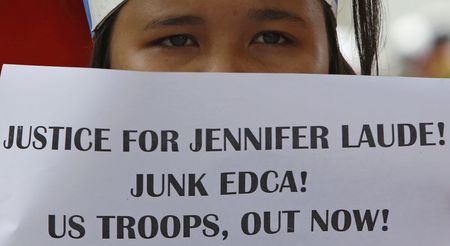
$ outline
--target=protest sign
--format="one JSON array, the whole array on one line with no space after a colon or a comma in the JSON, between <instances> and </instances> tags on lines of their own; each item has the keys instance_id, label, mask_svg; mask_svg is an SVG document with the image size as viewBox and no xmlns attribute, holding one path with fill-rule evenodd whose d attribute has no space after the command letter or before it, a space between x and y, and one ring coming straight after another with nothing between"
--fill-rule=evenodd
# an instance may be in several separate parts
<instances>
[{"instance_id":1,"label":"protest sign","mask_svg":"<svg viewBox=\"0 0 450 246\"><path fill-rule=\"evenodd\" d=\"M279 74L236 74L152 73L87 69L20 66L4 66L0 85L0 245L11 246L36 245L232 245L387 245L446 245L450 240L450 151L448 137L450 121L450 84L448 80L383 77Z\"/></svg>"}]
</instances>

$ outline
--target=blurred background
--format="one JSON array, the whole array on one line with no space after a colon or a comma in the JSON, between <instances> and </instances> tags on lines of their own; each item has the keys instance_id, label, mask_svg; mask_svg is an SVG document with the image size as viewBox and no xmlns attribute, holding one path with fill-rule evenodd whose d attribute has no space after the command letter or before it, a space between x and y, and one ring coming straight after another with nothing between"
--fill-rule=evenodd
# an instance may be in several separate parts
<instances>
[{"instance_id":1,"label":"blurred background","mask_svg":"<svg viewBox=\"0 0 450 246\"><path fill-rule=\"evenodd\" d=\"M384 19L382 49L380 60L380 71L381 75L431 77L450 78L450 0L383 0ZM356 56L357 50L353 40L353 25L351 17L351 0L339 0L338 31L342 48L345 55L351 62L356 67L358 57Z\"/></svg>"},{"instance_id":2,"label":"blurred background","mask_svg":"<svg viewBox=\"0 0 450 246\"><path fill-rule=\"evenodd\" d=\"M66 66L88 66L92 45L84 12L82 0L0 0L0 66L5 63L20 64ZM382 50L380 60L380 69L381 75L396 76L443 77L450 77L450 0L383 0L384 17ZM357 64L357 49L354 43L351 14L351 0L339 0L338 31L343 52L352 64Z\"/></svg>"},{"instance_id":3,"label":"blurred background","mask_svg":"<svg viewBox=\"0 0 450 246\"><path fill-rule=\"evenodd\" d=\"M61 66L73 66L82 67L88 65L92 44L88 25L85 15L82 0L0 0L0 66L3 64L19 64L38 65Z\"/></svg>"}]
</instances>

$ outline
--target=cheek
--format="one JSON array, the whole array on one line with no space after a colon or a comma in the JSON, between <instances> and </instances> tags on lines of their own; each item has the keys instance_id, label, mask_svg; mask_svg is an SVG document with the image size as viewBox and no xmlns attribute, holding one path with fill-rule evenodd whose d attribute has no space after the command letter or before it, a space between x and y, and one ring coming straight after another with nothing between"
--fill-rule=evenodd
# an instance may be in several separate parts
<instances>
[{"instance_id":1,"label":"cheek","mask_svg":"<svg viewBox=\"0 0 450 246\"><path fill-rule=\"evenodd\" d=\"M300 54L298 59L299 63L303 64L304 68L309 70L301 72L311 73L328 74L329 72L330 61L329 50L329 46L326 28L324 26L320 28L318 26L317 29L321 31L312 31L303 42L305 46Z\"/></svg>"},{"instance_id":2,"label":"cheek","mask_svg":"<svg viewBox=\"0 0 450 246\"><path fill-rule=\"evenodd\" d=\"M111 68L114 69L132 70L136 70L143 71L141 70L153 71L157 71L157 67L155 67L158 63L156 59L151 59L151 57L147 55L140 49L136 49L132 44L132 42L123 41L119 39L112 39L111 44Z\"/></svg>"},{"instance_id":3,"label":"cheek","mask_svg":"<svg viewBox=\"0 0 450 246\"><path fill-rule=\"evenodd\" d=\"M111 68L114 69L132 70L143 71L165 71L169 70L163 66L171 59L167 57L157 57L153 56L142 50L137 50L135 51L128 47L124 47L123 49L112 49L111 56Z\"/></svg>"},{"instance_id":4,"label":"cheek","mask_svg":"<svg viewBox=\"0 0 450 246\"><path fill-rule=\"evenodd\" d=\"M318 73L324 74L328 74L330 71L330 50L327 33L323 32L320 39L315 48L316 52L317 61L316 62L316 69L318 69Z\"/></svg>"},{"instance_id":5,"label":"cheek","mask_svg":"<svg viewBox=\"0 0 450 246\"><path fill-rule=\"evenodd\" d=\"M312 43L310 47L308 52L303 52L303 54L299 61L307 71L300 71L306 73L310 73L329 74L329 62L330 64L328 43L325 38L325 40L319 40L318 42Z\"/></svg>"},{"instance_id":6,"label":"cheek","mask_svg":"<svg viewBox=\"0 0 450 246\"><path fill-rule=\"evenodd\" d=\"M283 73L300 73L323 74L329 73L329 61L327 52L318 51L323 55L315 54L312 52L291 52L285 55L279 53L275 54L267 53L255 55L249 59L239 56L241 61L243 59L247 60L244 65L239 68L240 72ZM115 69L145 71L173 72L182 71L190 72L199 71L207 71L210 65L209 61L218 59L206 59L196 58L186 61L179 59L175 60L165 56L153 56L144 52L139 52L127 55L125 51L119 55L113 57L110 68Z\"/></svg>"},{"instance_id":7,"label":"cheek","mask_svg":"<svg viewBox=\"0 0 450 246\"><path fill-rule=\"evenodd\" d=\"M298 51L289 53L284 55L279 53L271 56L267 54L261 55L259 60L263 61L265 69L269 72L275 72L298 73L325 74L329 73L329 60L327 50L323 48L319 48L315 51L309 50L305 52Z\"/></svg>"}]
</instances>

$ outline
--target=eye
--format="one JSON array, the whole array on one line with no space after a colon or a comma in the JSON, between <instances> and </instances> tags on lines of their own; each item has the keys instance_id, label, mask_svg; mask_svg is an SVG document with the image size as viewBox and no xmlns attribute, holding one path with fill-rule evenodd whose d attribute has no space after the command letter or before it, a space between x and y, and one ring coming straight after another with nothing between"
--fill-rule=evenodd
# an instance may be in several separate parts
<instances>
[{"instance_id":1,"label":"eye","mask_svg":"<svg viewBox=\"0 0 450 246\"><path fill-rule=\"evenodd\" d=\"M268 44L272 45L279 44L288 44L291 42L289 38L282 34L277 32L263 32L256 35L257 36L253 39L252 43L261 44Z\"/></svg>"},{"instance_id":2,"label":"eye","mask_svg":"<svg viewBox=\"0 0 450 246\"><path fill-rule=\"evenodd\" d=\"M197 42L192 37L188 35L181 34L179 35L175 35L163 38L158 40L156 43L157 44L161 46L168 47L176 47L193 46L197 44Z\"/></svg>"}]
</instances>

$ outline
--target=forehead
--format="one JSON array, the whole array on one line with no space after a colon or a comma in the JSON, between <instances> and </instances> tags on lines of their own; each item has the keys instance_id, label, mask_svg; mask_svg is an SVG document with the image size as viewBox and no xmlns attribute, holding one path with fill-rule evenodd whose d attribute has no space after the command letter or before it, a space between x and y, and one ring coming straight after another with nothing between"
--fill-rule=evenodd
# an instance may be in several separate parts
<instances>
[{"instance_id":1,"label":"forehead","mask_svg":"<svg viewBox=\"0 0 450 246\"><path fill-rule=\"evenodd\" d=\"M313 22L322 17L321 13L322 9L321 0L231 0L142 0L128 0L120 14L126 16L125 20L134 20L141 23L148 21L152 18L164 17L172 15L193 15L200 16L209 21L219 20L222 22L241 21L245 18L249 17L249 11L264 9L272 9L292 13L301 17L307 22Z\"/></svg>"}]
</instances>

